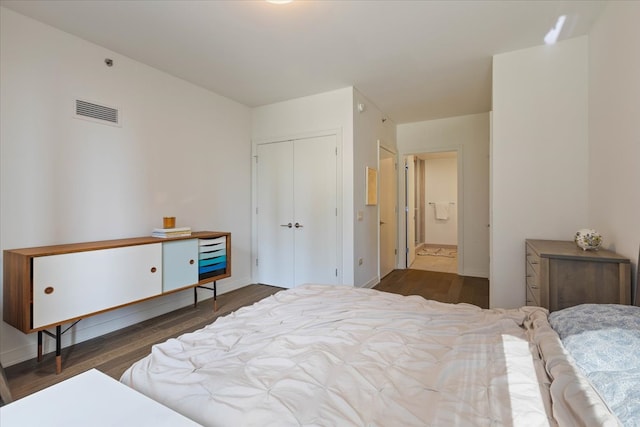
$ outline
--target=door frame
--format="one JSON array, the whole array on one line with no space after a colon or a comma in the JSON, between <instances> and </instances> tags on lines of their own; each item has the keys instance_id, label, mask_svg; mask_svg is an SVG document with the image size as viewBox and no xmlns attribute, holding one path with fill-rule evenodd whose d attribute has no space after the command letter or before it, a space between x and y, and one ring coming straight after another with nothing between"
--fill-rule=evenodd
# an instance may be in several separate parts
<instances>
[{"instance_id":1,"label":"door frame","mask_svg":"<svg viewBox=\"0 0 640 427\"><path fill-rule=\"evenodd\" d=\"M343 203L343 140L342 136L343 132L341 128L330 129L312 132L305 132L287 135L277 136L261 139L252 139L251 158L251 229L250 233L251 245L250 249L251 255L251 279L252 283L258 283L258 270L257 266L258 258L258 237L257 216L258 196L257 191L258 187L257 182L257 149L258 145L327 136L334 136L336 139L337 155L336 160L336 202L337 206L336 243L336 252L338 273L336 278L337 283L344 283L343 276L344 272L343 245L343 214L344 210Z\"/></svg>"},{"instance_id":2,"label":"door frame","mask_svg":"<svg viewBox=\"0 0 640 427\"><path fill-rule=\"evenodd\" d=\"M415 245L410 243L411 241L410 236L415 234L417 228L415 218L415 198L416 184L415 186L416 174L415 165L417 156L413 154L408 154L403 157L404 185L404 199L403 203L404 221L405 226L404 231L405 250L404 251L405 257L404 266L408 269L415 259ZM410 194L409 188L413 188L413 193ZM414 221L409 221L410 216Z\"/></svg>"},{"instance_id":3,"label":"door frame","mask_svg":"<svg viewBox=\"0 0 640 427\"><path fill-rule=\"evenodd\" d=\"M403 207L404 215L398 215L399 225L398 236L400 241L399 246L398 261L402 268L408 268L407 261L408 250L407 235L408 231L407 226L407 206L406 170L404 166L407 156L426 153L457 152L457 201L456 201L458 220L457 229L457 240L458 254L457 275L463 275L464 269L464 250L463 246L464 238L464 196L463 163L464 158L463 145L452 145L437 147L427 147L420 151L413 150L409 152L399 154L403 167L398 169L398 179L402 190L398 192L399 202L399 206Z\"/></svg>"}]
</instances>

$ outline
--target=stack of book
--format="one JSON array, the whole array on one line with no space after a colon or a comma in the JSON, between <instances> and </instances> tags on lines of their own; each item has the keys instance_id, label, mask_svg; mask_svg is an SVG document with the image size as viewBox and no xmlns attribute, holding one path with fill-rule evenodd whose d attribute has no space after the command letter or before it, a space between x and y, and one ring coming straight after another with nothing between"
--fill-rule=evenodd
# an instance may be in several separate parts
<instances>
[{"instance_id":1,"label":"stack of book","mask_svg":"<svg viewBox=\"0 0 640 427\"><path fill-rule=\"evenodd\" d=\"M153 229L152 233L152 237L166 238L175 237L186 237L191 236L191 227L179 227L177 228L159 228Z\"/></svg>"}]
</instances>

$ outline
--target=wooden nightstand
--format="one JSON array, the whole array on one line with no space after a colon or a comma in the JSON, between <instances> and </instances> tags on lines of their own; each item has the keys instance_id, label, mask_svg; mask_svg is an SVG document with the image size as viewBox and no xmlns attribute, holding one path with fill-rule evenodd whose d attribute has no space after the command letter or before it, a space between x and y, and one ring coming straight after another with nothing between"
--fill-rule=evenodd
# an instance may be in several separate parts
<instances>
[{"instance_id":1,"label":"wooden nightstand","mask_svg":"<svg viewBox=\"0 0 640 427\"><path fill-rule=\"evenodd\" d=\"M526 304L541 306L553 311L585 303L600 303L631 304L631 291L630 260L610 251L601 249L597 251L582 251L573 241L533 240L528 239L525 246L526 260Z\"/></svg>"}]
</instances>

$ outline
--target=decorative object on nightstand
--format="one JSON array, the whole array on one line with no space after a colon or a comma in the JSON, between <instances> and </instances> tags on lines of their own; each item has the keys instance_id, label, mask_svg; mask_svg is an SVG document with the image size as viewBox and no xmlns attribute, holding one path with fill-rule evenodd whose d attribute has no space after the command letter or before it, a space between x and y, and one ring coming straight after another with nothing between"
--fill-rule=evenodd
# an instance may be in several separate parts
<instances>
[{"instance_id":1,"label":"decorative object on nightstand","mask_svg":"<svg viewBox=\"0 0 640 427\"><path fill-rule=\"evenodd\" d=\"M602 237L596 230L592 229L579 229L575 235L574 240L579 247L583 250L598 250L602 245Z\"/></svg>"},{"instance_id":2,"label":"decorative object on nightstand","mask_svg":"<svg viewBox=\"0 0 640 427\"><path fill-rule=\"evenodd\" d=\"M526 264L526 304L544 307L552 311L585 303L608 304L631 304L631 276L629 259L608 250L589 251L580 249L574 242L550 240L525 240Z\"/></svg>"}]
</instances>

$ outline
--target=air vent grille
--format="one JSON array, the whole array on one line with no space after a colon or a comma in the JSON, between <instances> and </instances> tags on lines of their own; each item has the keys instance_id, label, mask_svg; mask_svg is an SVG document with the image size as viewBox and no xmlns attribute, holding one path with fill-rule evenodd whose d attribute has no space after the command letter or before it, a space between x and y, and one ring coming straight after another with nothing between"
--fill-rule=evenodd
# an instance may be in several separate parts
<instances>
[{"instance_id":1,"label":"air vent grille","mask_svg":"<svg viewBox=\"0 0 640 427\"><path fill-rule=\"evenodd\" d=\"M75 115L79 118L85 118L102 123L114 125L119 125L119 110L115 108L110 107L82 100L76 100L75 109Z\"/></svg>"}]
</instances>

